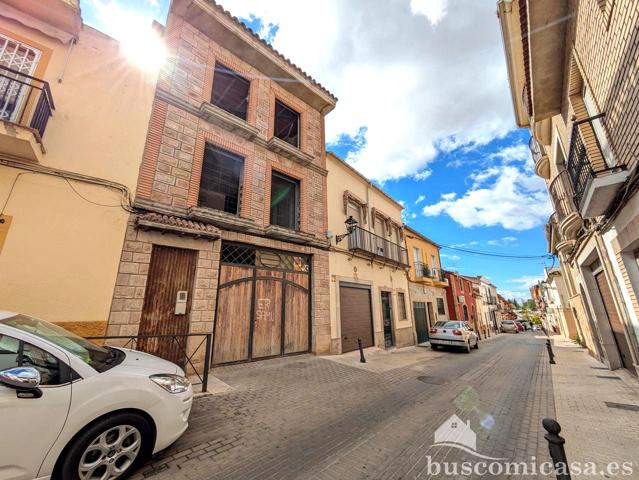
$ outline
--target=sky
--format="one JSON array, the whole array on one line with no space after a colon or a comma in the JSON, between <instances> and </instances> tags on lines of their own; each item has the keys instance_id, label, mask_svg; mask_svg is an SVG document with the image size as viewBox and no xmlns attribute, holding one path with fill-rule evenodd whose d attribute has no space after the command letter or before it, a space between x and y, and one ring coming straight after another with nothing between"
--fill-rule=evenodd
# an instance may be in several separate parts
<instances>
[{"instance_id":1,"label":"sky","mask_svg":"<svg viewBox=\"0 0 639 480\"><path fill-rule=\"evenodd\" d=\"M495 2L491 0L326 0L317 3L306 0L219 0L220 4L332 92L339 99L335 110L326 117L326 147L351 164L405 206L404 222L442 245L500 254L545 255L547 251L543 227L552 211L543 180L535 175L527 143L530 134L515 125ZM468 275L483 275L489 278L507 298L529 299L529 286L543 278L543 267L552 265L552 260L515 260L474 255L443 247L441 253L443 266ZM156 20L165 24L169 0L82 0L82 12L86 23L117 37L124 26Z\"/></svg>"}]
</instances>

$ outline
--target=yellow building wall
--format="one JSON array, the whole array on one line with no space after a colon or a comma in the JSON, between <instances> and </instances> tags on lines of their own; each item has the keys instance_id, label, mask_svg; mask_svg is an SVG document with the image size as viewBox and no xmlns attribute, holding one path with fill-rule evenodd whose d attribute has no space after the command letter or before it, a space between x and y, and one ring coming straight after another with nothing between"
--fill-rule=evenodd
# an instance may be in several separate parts
<instances>
[{"instance_id":1,"label":"yellow building wall","mask_svg":"<svg viewBox=\"0 0 639 480\"><path fill-rule=\"evenodd\" d=\"M80 333L101 333L106 323L129 213L120 207L122 196L117 190L32 172L0 165L0 199L7 202L4 214L12 217L10 226L4 233L4 244L0 246L0 309L23 312L56 322L90 322L79 329ZM43 140L45 151L41 165L101 178L127 185L133 196L145 141L155 83L155 75L139 70L124 58L116 41L85 25L65 67L68 45L16 22L0 17L0 33L15 38L43 51L43 59L35 75L49 82L56 109L48 124Z\"/></svg>"},{"instance_id":2,"label":"yellow building wall","mask_svg":"<svg viewBox=\"0 0 639 480\"><path fill-rule=\"evenodd\" d=\"M420 238L416 238L410 232L406 232L405 242L406 244L410 267L409 272L409 277L412 282L416 280L414 264L415 260L413 252L413 248L419 248L421 251L421 257L419 260L431 270L434 268L440 269L441 267L439 250L437 246ZM435 264L433 264L432 257L433 255L435 258Z\"/></svg>"},{"instance_id":3,"label":"yellow building wall","mask_svg":"<svg viewBox=\"0 0 639 480\"><path fill-rule=\"evenodd\" d=\"M334 235L331 241L332 247L329 257L329 269L331 277L330 290L331 348L332 353L341 353L341 324L339 314L339 281L365 284L371 286L372 311L376 346L383 347L383 332L381 298L381 291L387 290L392 292L393 323L396 336L397 346L413 345L415 341L412 312L410 305L407 273L404 269L373 262L353 255L347 248L347 238L336 244L334 236L345 233L346 229L344 222L347 218L344 212L343 193L347 189L369 204L369 219L363 228L370 230L370 210L373 206L401 224L401 206L387 197L348 167L340 160L329 154L327 158L328 180L327 186L328 220L329 231ZM398 292L404 292L407 319L399 319Z\"/></svg>"}]
</instances>

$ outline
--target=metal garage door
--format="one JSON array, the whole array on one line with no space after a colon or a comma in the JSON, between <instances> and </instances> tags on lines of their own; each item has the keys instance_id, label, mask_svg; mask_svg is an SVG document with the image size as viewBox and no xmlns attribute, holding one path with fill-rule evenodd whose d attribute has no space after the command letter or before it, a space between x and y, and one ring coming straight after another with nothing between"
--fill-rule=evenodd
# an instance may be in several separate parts
<instances>
[{"instance_id":1,"label":"metal garage door","mask_svg":"<svg viewBox=\"0 0 639 480\"><path fill-rule=\"evenodd\" d=\"M340 309L342 348L343 353L358 349L357 339L361 337L363 347L371 347L374 343L370 290L367 288L340 285Z\"/></svg>"},{"instance_id":2,"label":"metal garage door","mask_svg":"<svg viewBox=\"0 0 639 480\"><path fill-rule=\"evenodd\" d=\"M309 286L310 278L310 258L299 254L256 248L248 245L222 244L218 295L214 334L213 364L245 361L309 351L311 334Z\"/></svg>"}]
</instances>

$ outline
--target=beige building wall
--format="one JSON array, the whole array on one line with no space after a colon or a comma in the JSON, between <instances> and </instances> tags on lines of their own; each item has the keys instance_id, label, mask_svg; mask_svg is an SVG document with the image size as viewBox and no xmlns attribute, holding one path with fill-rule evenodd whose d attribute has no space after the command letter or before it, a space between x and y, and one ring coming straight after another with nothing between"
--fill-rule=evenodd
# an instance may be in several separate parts
<instances>
[{"instance_id":1,"label":"beige building wall","mask_svg":"<svg viewBox=\"0 0 639 480\"><path fill-rule=\"evenodd\" d=\"M381 291L391 292L393 317L393 327L397 347L415 344L412 310L409 304L409 286L405 267L393 266L378 259L372 260L349 251L347 238L336 244L335 236L347 233L344 221L348 218L344 210L346 191L368 206L365 222L359 226L371 231L371 214L373 208L390 217L396 224L401 226L401 212L403 207L384 193L342 160L330 153L327 156L328 183L327 187L328 229L331 235L331 250L329 255L330 291L331 353L341 353L341 331L339 289L340 282L370 285L375 346L384 347L381 300ZM398 294L403 292L405 300L406 319L399 318Z\"/></svg>"},{"instance_id":2,"label":"beige building wall","mask_svg":"<svg viewBox=\"0 0 639 480\"><path fill-rule=\"evenodd\" d=\"M89 26L82 27L76 44L71 48L68 44L2 16L0 1L0 34L20 41L43 52L34 76L49 82L55 107L43 137L44 152L41 162L23 162L0 153L0 198L8 200L3 215L5 223L0 226L0 238L5 237L4 243L0 242L0 308L27 313L55 322L87 322L77 330L86 334L102 334L107 321L114 284L129 214L121 205L129 202L123 192L127 189L133 196L145 141L156 77L130 64L120 51L119 43ZM91 183L48 174L54 169L92 177ZM118 186L100 186L101 181L116 182Z\"/></svg>"}]
</instances>

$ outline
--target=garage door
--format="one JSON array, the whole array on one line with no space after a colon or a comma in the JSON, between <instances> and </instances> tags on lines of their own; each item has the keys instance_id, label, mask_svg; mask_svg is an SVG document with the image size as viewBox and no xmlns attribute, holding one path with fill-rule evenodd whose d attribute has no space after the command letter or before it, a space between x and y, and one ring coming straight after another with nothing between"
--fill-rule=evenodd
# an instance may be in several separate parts
<instances>
[{"instance_id":1,"label":"garage door","mask_svg":"<svg viewBox=\"0 0 639 480\"><path fill-rule=\"evenodd\" d=\"M262 249L244 245L222 244L221 261L214 335L213 363L218 364L254 360L283 355L310 351L310 302L309 298L310 264L309 257L292 253Z\"/></svg>"},{"instance_id":2,"label":"garage door","mask_svg":"<svg viewBox=\"0 0 639 480\"><path fill-rule=\"evenodd\" d=\"M357 339L361 337L363 347L368 347L373 346L374 342L373 337L372 314L370 294L370 290L366 288L361 288L341 285L340 288L340 314L341 322L342 352L348 352L358 349L358 344Z\"/></svg>"}]
</instances>

